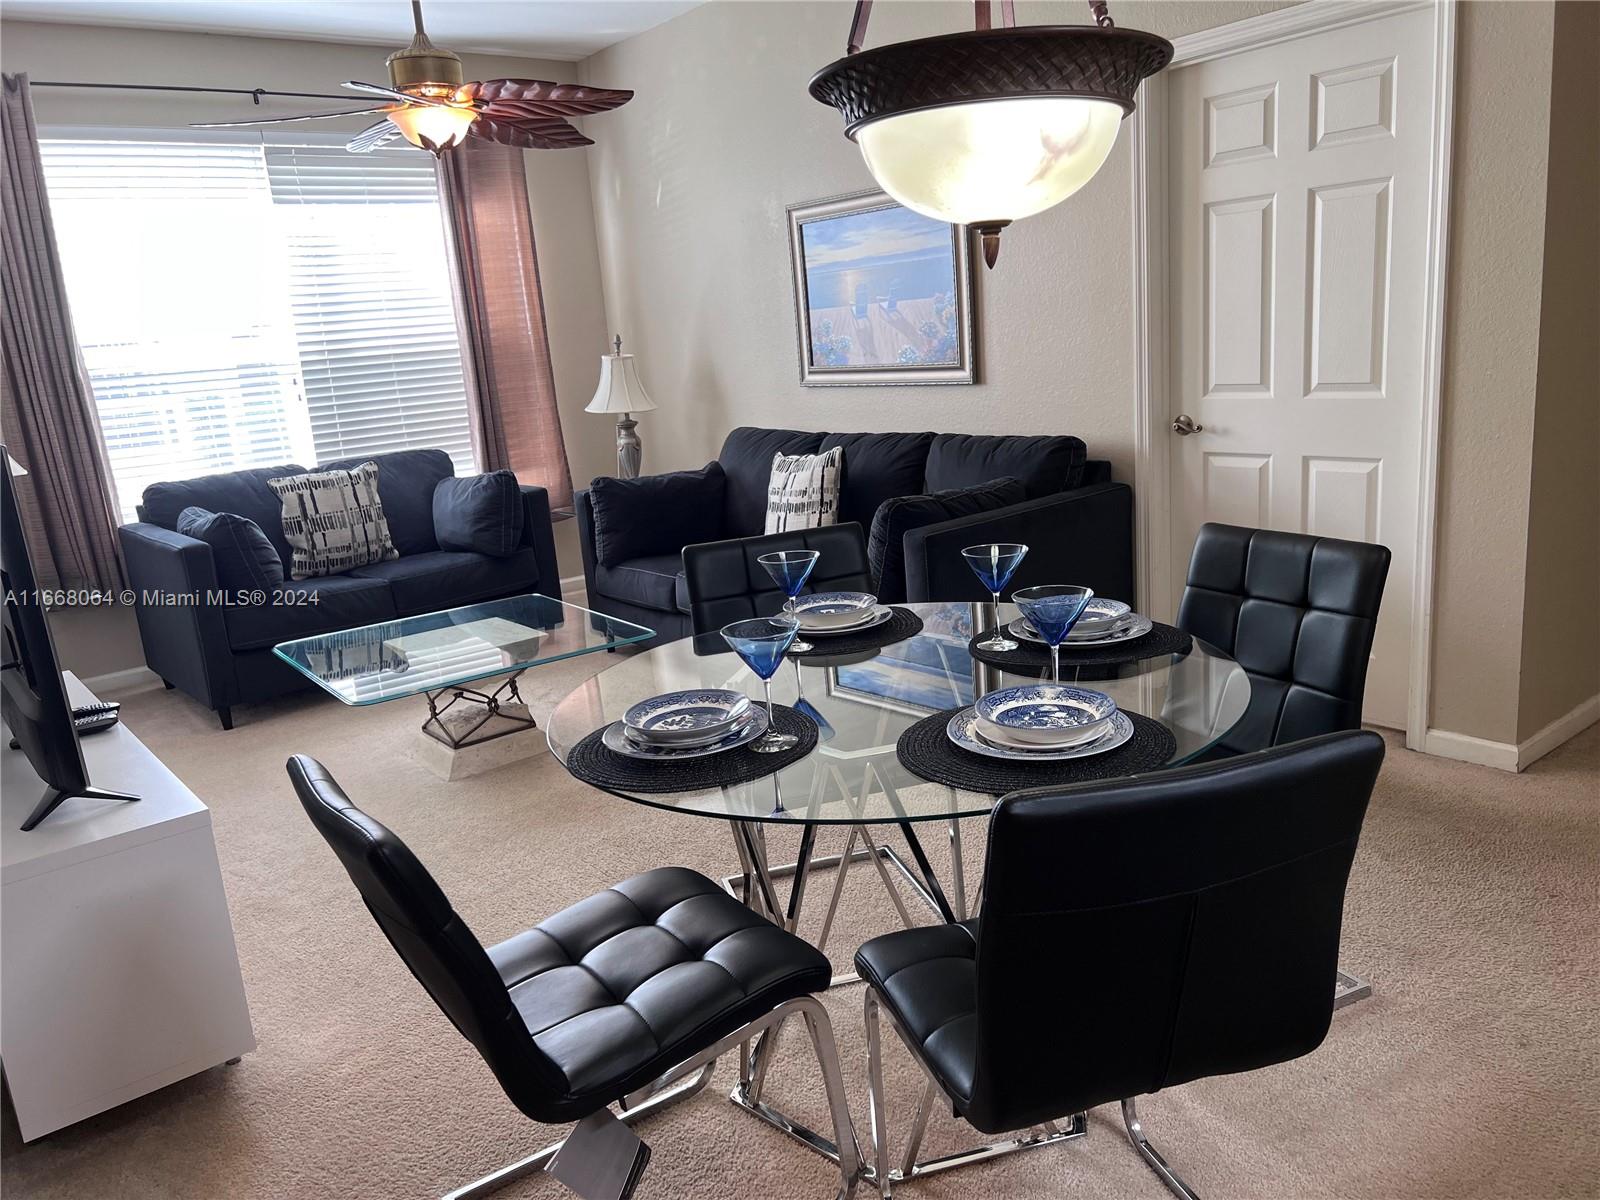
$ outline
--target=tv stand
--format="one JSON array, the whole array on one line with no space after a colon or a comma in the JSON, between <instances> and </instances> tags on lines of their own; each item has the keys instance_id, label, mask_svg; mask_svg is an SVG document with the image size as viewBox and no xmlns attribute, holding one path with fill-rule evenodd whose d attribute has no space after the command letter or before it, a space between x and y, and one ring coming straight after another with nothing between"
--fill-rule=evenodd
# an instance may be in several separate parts
<instances>
[{"instance_id":1,"label":"tv stand","mask_svg":"<svg viewBox=\"0 0 1600 1200\"><path fill-rule=\"evenodd\" d=\"M24 754L0 749L0 1052L22 1141L34 1139L251 1051L255 1046L209 810L124 724L83 739L82 752L91 777L139 793L140 803L102 803L122 794L93 789L65 796L41 781ZM73 706L95 700L70 672L64 677ZM30 825L53 807L53 815L25 837L15 831L26 815Z\"/></svg>"},{"instance_id":2,"label":"tv stand","mask_svg":"<svg viewBox=\"0 0 1600 1200\"><path fill-rule=\"evenodd\" d=\"M75 798L95 800L122 801L132 802L140 799L140 795L98 788L90 786L79 790L52 790L43 797L20 826L22 832L31 831L65 800ZM13 741L10 748L19 749L17 743Z\"/></svg>"}]
</instances>

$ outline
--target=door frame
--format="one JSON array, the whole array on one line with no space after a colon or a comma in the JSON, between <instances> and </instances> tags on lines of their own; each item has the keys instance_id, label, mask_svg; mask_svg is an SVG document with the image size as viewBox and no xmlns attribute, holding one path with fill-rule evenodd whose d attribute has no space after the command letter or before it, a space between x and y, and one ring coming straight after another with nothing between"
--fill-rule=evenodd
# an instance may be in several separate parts
<instances>
[{"instance_id":1,"label":"door frame","mask_svg":"<svg viewBox=\"0 0 1600 1200\"><path fill-rule=\"evenodd\" d=\"M1167 226L1170 70L1250 51L1304 36L1429 8L1434 14L1433 62L1434 72L1425 271L1423 397L1419 443L1418 493L1406 735L1407 748L1422 750L1430 712L1444 319L1456 66L1457 0L1409 0L1379 4L1366 0L1311 0L1293 7L1178 38L1170 69L1144 81L1136 112L1129 118L1133 152L1134 247L1135 531L1139 610L1159 616L1173 591L1171 561L1169 296Z\"/></svg>"}]
</instances>

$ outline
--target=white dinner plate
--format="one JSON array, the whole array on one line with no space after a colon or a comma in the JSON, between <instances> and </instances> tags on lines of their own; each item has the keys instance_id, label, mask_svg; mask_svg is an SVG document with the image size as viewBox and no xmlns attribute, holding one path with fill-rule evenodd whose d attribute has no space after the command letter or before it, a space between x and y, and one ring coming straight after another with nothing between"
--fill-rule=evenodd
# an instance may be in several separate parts
<instances>
[{"instance_id":1,"label":"white dinner plate","mask_svg":"<svg viewBox=\"0 0 1600 1200\"><path fill-rule=\"evenodd\" d=\"M633 758L657 761L675 761L702 757L738 748L756 739L768 729L768 718L764 706L754 706L749 716L741 720L732 732L725 737L709 745L688 747L641 745L632 740L621 721L613 722L602 735L602 744L616 753Z\"/></svg>"},{"instance_id":2,"label":"white dinner plate","mask_svg":"<svg viewBox=\"0 0 1600 1200\"><path fill-rule=\"evenodd\" d=\"M1125 713L1119 711L1112 717L1104 734L1088 743L1062 748L1022 748L999 745L978 734L976 713L968 706L952 716L946 727L947 736L959 747L979 755L1013 761L1056 762L1096 755L1117 748L1129 740L1133 733L1133 725Z\"/></svg>"},{"instance_id":3,"label":"white dinner plate","mask_svg":"<svg viewBox=\"0 0 1600 1200\"><path fill-rule=\"evenodd\" d=\"M801 631L806 640L810 640L848 633L861 632L885 623L893 618L893 610L888 606L877 606L866 618L849 625L841 625L824 628L802 627Z\"/></svg>"},{"instance_id":4,"label":"white dinner plate","mask_svg":"<svg viewBox=\"0 0 1600 1200\"><path fill-rule=\"evenodd\" d=\"M1061 646L1068 648L1103 646L1136 640L1148 634L1153 628L1154 622L1143 614L1130 614L1108 633L1087 637L1069 637ZM1023 618L1017 618L1008 625L1007 630L1014 637L1040 645L1048 645Z\"/></svg>"}]
</instances>

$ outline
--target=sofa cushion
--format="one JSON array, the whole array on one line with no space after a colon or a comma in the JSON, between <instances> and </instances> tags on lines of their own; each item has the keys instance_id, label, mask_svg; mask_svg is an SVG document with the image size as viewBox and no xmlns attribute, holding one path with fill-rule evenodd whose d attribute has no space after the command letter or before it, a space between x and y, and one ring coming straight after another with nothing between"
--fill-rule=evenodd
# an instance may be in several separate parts
<instances>
[{"instance_id":1,"label":"sofa cushion","mask_svg":"<svg viewBox=\"0 0 1600 1200\"><path fill-rule=\"evenodd\" d=\"M1010 477L1020 480L1030 500L1081 486L1086 447L1079 438L1067 436L1003 436L940 434L933 441L927 460L925 480L927 492L973 487L995 478Z\"/></svg>"},{"instance_id":2,"label":"sofa cushion","mask_svg":"<svg viewBox=\"0 0 1600 1200\"><path fill-rule=\"evenodd\" d=\"M454 476L454 466L448 454L439 449L418 449L347 458L319 465L318 471L337 469L351 470L367 462L375 462L379 467L378 492L396 550L403 556L440 549L434 532L433 515L433 495L439 481Z\"/></svg>"},{"instance_id":3,"label":"sofa cushion","mask_svg":"<svg viewBox=\"0 0 1600 1200\"><path fill-rule=\"evenodd\" d=\"M178 518L185 509L195 507L214 513L231 513L247 518L258 526L272 544L283 563L291 562L291 550L283 532L281 520L281 501L268 485L268 479L304 473L305 468L296 464L275 466L204 476L182 481L154 483L144 490L140 507L143 519L168 530L177 531Z\"/></svg>"},{"instance_id":4,"label":"sofa cushion","mask_svg":"<svg viewBox=\"0 0 1600 1200\"><path fill-rule=\"evenodd\" d=\"M230 605L224 609L224 622L231 647L237 651L269 647L278 643L335 631L369 625L395 618L396 611L389 586L383 580L359 578L352 575L332 575L279 585L281 603Z\"/></svg>"},{"instance_id":5,"label":"sofa cushion","mask_svg":"<svg viewBox=\"0 0 1600 1200\"><path fill-rule=\"evenodd\" d=\"M603 596L645 608L666 612L688 612L688 596L680 553L635 558L611 567L598 564L595 574L595 588Z\"/></svg>"},{"instance_id":6,"label":"sofa cushion","mask_svg":"<svg viewBox=\"0 0 1600 1200\"><path fill-rule=\"evenodd\" d=\"M281 586L285 578L282 560L268 538L254 522L236 514L219 514L195 507L185 509L179 516L177 532L205 542L211 549L218 583L225 590L234 593L273 589Z\"/></svg>"},{"instance_id":7,"label":"sofa cushion","mask_svg":"<svg viewBox=\"0 0 1600 1200\"><path fill-rule=\"evenodd\" d=\"M726 475L723 528L718 537L754 536L764 532L768 487L773 459L777 455L813 454L820 448L823 435L795 430L740 427L729 433L717 457Z\"/></svg>"},{"instance_id":8,"label":"sofa cushion","mask_svg":"<svg viewBox=\"0 0 1600 1200\"><path fill-rule=\"evenodd\" d=\"M843 449L843 476L838 522L859 522L869 528L881 504L889 498L918 495L923 492L928 458L935 435L931 433L856 433L824 435L821 447L824 451L837 446Z\"/></svg>"},{"instance_id":9,"label":"sofa cushion","mask_svg":"<svg viewBox=\"0 0 1600 1200\"><path fill-rule=\"evenodd\" d=\"M370 462L348 469L333 469L268 480L269 486L281 498L283 532L293 551L288 574L295 580L345 573L351 568L397 557L378 490L379 467Z\"/></svg>"},{"instance_id":10,"label":"sofa cushion","mask_svg":"<svg viewBox=\"0 0 1600 1200\"><path fill-rule=\"evenodd\" d=\"M401 616L442 611L493 598L530 593L539 581L536 551L526 546L508 557L497 558L473 552L437 550L359 567L349 573L355 577L385 581L391 590L396 612Z\"/></svg>"},{"instance_id":11,"label":"sofa cushion","mask_svg":"<svg viewBox=\"0 0 1600 1200\"><path fill-rule=\"evenodd\" d=\"M1022 502L1026 497L1022 483L1013 477L991 480L974 487L888 500L881 506L873 522L868 547L868 557L880 600L893 603L903 601L906 593L903 541L905 533L913 529L957 518L991 511Z\"/></svg>"},{"instance_id":12,"label":"sofa cushion","mask_svg":"<svg viewBox=\"0 0 1600 1200\"><path fill-rule=\"evenodd\" d=\"M674 472L628 480L599 476L592 481L589 496L592 512L596 560L611 567L636 558L679 552L683 545L721 538L725 477L723 468L716 461L699 470Z\"/></svg>"},{"instance_id":13,"label":"sofa cushion","mask_svg":"<svg viewBox=\"0 0 1600 1200\"><path fill-rule=\"evenodd\" d=\"M442 479L436 484L433 499L433 520L435 536L440 549L477 552L503 558L515 552L522 542L525 514L519 483L513 471L503 469L474 476Z\"/></svg>"}]
</instances>

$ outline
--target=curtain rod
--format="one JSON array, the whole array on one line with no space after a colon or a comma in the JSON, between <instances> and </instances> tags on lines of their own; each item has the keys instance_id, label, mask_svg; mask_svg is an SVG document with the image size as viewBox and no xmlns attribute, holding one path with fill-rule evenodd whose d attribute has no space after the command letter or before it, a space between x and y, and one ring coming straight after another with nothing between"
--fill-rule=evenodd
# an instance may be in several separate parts
<instances>
[{"instance_id":1,"label":"curtain rod","mask_svg":"<svg viewBox=\"0 0 1600 1200\"><path fill-rule=\"evenodd\" d=\"M344 93L312 93L288 91L278 91L260 88L247 89L192 86L77 82L57 81L30 81L30 87L54 87L96 89L156 91L168 92L222 94L250 96L255 104L259 105L262 97L335 99L357 101L362 97Z\"/></svg>"}]
</instances>

